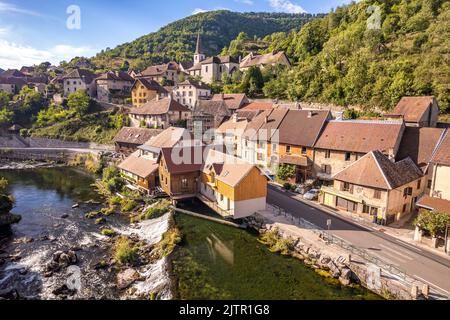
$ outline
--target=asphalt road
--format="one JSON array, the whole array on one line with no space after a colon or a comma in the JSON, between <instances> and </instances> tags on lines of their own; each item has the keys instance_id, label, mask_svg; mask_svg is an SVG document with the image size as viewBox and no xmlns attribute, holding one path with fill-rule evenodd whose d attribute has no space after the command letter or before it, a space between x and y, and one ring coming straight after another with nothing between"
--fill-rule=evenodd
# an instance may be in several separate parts
<instances>
[{"instance_id":1,"label":"asphalt road","mask_svg":"<svg viewBox=\"0 0 450 320\"><path fill-rule=\"evenodd\" d=\"M434 254L376 230L372 230L358 225L344 217L339 217L320 209L316 208L296 199L293 195L281 191L275 187L269 186L267 202L271 204L275 205L284 209L295 216L300 217L314 224L323 229L327 229L327 220L332 219L330 233L351 243L355 246L365 250L373 255L378 257L385 262L395 266L423 283L429 284L431 288L443 298L450 299L450 261L444 257Z\"/></svg>"}]
</instances>

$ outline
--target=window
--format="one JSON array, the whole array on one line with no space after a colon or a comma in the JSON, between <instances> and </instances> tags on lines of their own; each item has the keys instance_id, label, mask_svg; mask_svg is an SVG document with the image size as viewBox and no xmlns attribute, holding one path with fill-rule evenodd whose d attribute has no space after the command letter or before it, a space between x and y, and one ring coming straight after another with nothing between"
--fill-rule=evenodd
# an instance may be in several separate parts
<instances>
[{"instance_id":1,"label":"window","mask_svg":"<svg viewBox=\"0 0 450 320\"><path fill-rule=\"evenodd\" d=\"M345 161L350 161L351 159L351 153L350 152L346 152L345 155Z\"/></svg>"},{"instance_id":2,"label":"window","mask_svg":"<svg viewBox=\"0 0 450 320\"><path fill-rule=\"evenodd\" d=\"M290 145L286 145L286 153L290 154L291 152L291 146Z\"/></svg>"},{"instance_id":3,"label":"window","mask_svg":"<svg viewBox=\"0 0 450 320\"><path fill-rule=\"evenodd\" d=\"M302 147L301 152L304 156L305 155L307 154L307 148L306 147Z\"/></svg>"},{"instance_id":4,"label":"window","mask_svg":"<svg viewBox=\"0 0 450 320\"><path fill-rule=\"evenodd\" d=\"M327 159L331 158L331 151L329 150L325 150L325 158Z\"/></svg>"},{"instance_id":5,"label":"window","mask_svg":"<svg viewBox=\"0 0 450 320\"><path fill-rule=\"evenodd\" d=\"M431 189L432 185L432 180L428 180L427 187L429 189Z\"/></svg>"},{"instance_id":6,"label":"window","mask_svg":"<svg viewBox=\"0 0 450 320\"><path fill-rule=\"evenodd\" d=\"M329 165L322 165L322 173L329 174L331 174L331 166Z\"/></svg>"},{"instance_id":7,"label":"window","mask_svg":"<svg viewBox=\"0 0 450 320\"><path fill-rule=\"evenodd\" d=\"M188 186L188 180L185 178L184 177L181 181L182 188L187 188Z\"/></svg>"},{"instance_id":8,"label":"window","mask_svg":"<svg viewBox=\"0 0 450 320\"><path fill-rule=\"evenodd\" d=\"M417 189L420 189L421 187L421 182L420 178L417 182Z\"/></svg>"},{"instance_id":9,"label":"window","mask_svg":"<svg viewBox=\"0 0 450 320\"><path fill-rule=\"evenodd\" d=\"M220 201L223 201L224 199L224 197L221 193L220 195Z\"/></svg>"},{"instance_id":10,"label":"window","mask_svg":"<svg viewBox=\"0 0 450 320\"><path fill-rule=\"evenodd\" d=\"M404 190L404 197L411 196L412 194L412 188L410 187L406 188Z\"/></svg>"},{"instance_id":11,"label":"window","mask_svg":"<svg viewBox=\"0 0 450 320\"><path fill-rule=\"evenodd\" d=\"M407 208L407 204L404 204L403 207L402 211L403 213L406 212Z\"/></svg>"},{"instance_id":12,"label":"window","mask_svg":"<svg viewBox=\"0 0 450 320\"><path fill-rule=\"evenodd\" d=\"M276 153L278 148L278 145L275 143L272 144L272 149L273 153Z\"/></svg>"},{"instance_id":13,"label":"window","mask_svg":"<svg viewBox=\"0 0 450 320\"><path fill-rule=\"evenodd\" d=\"M374 190L374 199L381 199L381 191L379 190Z\"/></svg>"},{"instance_id":14,"label":"window","mask_svg":"<svg viewBox=\"0 0 450 320\"><path fill-rule=\"evenodd\" d=\"M207 65L205 69L206 73L208 73L208 67Z\"/></svg>"}]
</instances>

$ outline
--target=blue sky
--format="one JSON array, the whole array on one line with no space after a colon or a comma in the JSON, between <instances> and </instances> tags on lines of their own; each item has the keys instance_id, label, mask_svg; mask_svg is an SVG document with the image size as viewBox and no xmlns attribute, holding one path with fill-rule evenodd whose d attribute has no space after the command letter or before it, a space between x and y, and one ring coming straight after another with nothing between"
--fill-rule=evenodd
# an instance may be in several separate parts
<instances>
[{"instance_id":1,"label":"blue sky","mask_svg":"<svg viewBox=\"0 0 450 320\"><path fill-rule=\"evenodd\" d=\"M131 41L140 36L157 30L168 23L199 12L210 10L225 9L244 12L248 11L261 12L296 12L325 13L338 6L350 2L349 0L215 0L208 1L202 0L182 0L160 1L126 0L128 1L108 0L0 0L0 68L17 68L23 65L28 65L45 61L56 63L64 59L68 60L78 55L91 56L102 49ZM66 23L69 16L66 9L72 5L77 5L80 9L81 29L68 29Z\"/></svg>"}]
</instances>

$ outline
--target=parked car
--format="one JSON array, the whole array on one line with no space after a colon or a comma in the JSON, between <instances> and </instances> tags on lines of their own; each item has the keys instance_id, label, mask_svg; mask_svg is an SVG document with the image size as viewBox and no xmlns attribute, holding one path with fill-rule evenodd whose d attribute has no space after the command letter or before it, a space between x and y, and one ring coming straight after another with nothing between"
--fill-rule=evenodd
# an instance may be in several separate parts
<instances>
[{"instance_id":1,"label":"parked car","mask_svg":"<svg viewBox=\"0 0 450 320\"><path fill-rule=\"evenodd\" d=\"M320 190L316 189L312 189L310 190L305 194L303 195L304 199L311 200L317 200L318 198L318 197Z\"/></svg>"},{"instance_id":2,"label":"parked car","mask_svg":"<svg viewBox=\"0 0 450 320\"><path fill-rule=\"evenodd\" d=\"M312 186L308 185L299 185L295 190L295 192L300 194L303 195L307 193L308 191L312 189Z\"/></svg>"}]
</instances>

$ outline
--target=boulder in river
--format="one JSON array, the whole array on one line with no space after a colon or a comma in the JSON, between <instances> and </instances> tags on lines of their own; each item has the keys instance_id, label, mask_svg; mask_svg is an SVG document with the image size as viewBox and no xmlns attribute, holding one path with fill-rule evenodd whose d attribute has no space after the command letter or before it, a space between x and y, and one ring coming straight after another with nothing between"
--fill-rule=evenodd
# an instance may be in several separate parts
<instances>
[{"instance_id":1,"label":"boulder in river","mask_svg":"<svg viewBox=\"0 0 450 320\"><path fill-rule=\"evenodd\" d=\"M140 277L139 273L135 270L131 268L129 268L117 274L117 283L118 289L122 290L127 288L140 278Z\"/></svg>"}]
</instances>

